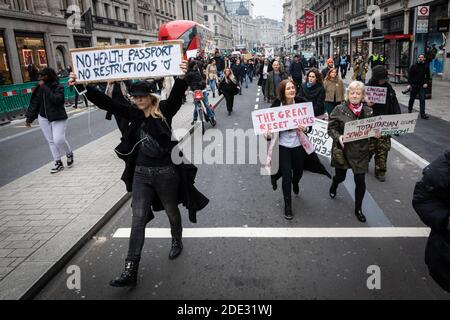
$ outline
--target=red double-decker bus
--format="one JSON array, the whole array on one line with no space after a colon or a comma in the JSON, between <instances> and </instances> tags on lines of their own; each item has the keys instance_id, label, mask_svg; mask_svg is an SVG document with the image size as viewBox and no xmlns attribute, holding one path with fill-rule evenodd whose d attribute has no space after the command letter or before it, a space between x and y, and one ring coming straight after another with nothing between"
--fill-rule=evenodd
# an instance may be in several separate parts
<instances>
[{"instance_id":1,"label":"red double-decker bus","mask_svg":"<svg viewBox=\"0 0 450 320\"><path fill-rule=\"evenodd\" d=\"M158 41L177 40L184 40L183 48L184 50L184 58L187 59L187 52L200 50L200 52L205 51L207 43L213 41L213 33L210 29L205 26L194 21L184 20L178 20L170 22L161 25L159 30L158 37Z\"/></svg>"}]
</instances>

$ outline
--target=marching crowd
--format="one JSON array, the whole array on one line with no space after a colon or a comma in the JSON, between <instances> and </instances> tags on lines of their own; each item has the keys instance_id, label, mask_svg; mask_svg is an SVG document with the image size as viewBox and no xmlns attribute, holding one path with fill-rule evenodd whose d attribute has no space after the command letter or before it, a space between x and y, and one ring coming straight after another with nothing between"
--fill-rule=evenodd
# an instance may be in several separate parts
<instances>
[{"instance_id":1,"label":"marching crowd","mask_svg":"<svg viewBox=\"0 0 450 320\"><path fill-rule=\"evenodd\" d=\"M261 86L265 101L273 107L281 107L303 102L312 102L315 118L328 120L328 133L332 140L331 165L335 171L332 177L313 150L307 136L312 127L304 127L275 134L266 131L265 136L270 142L269 163L279 162L279 170L271 170L272 189L277 190L277 182L281 177L285 218L292 221L293 215L291 192L299 194L299 183L305 170L328 176L331 180L328 194L332 199L336 198L339 185L346 179L347 171L352 170L355 182L354 213L359 222L367 222L361 206L366 192L365 176L369 170L369 163L374 157L376 178L383 183L386 179L388 153L391 147L391 138L379 135L373 138L345 143L343 139L345 123L352 121L382 115L392 115L401 113L395 91L389 82L388 71L380 60L366 62L360 57L354 60L352 81L346 89L343 80L346 76L351 61L346 54L333 58L305 61L301 56L268 58L256 56L249 58L223 56L218 52L209 58L196 57L182 63L183 76L155 81L113 82L86 86L78 84L76 75L71 73L69 83L98 107L107 111L109 120L114 115L123 137L115 152L126 163L122 179L133 196L131 237L124 272L110 284L117 287L136 285L138 268L144 241L146 224L153 219L153 211L165 210L171 224L172 242L169 258L176 259L183 250L181 216L177 205L182 204L188 209L190 221L196 222L196 212L205 208L209 200L194 187L196 168L190 164L174 165L171 159L172 150L178 146L171 140L172 119L186 100L186 92L200 90L204 92L203 99L209 119L215 119L215 113L209 106L207 86L214 97L224 95L228 114L232 116L235 96L240 94L254 80ZM449 196L450 180L449 169L450 160L449 151L424 173L424 180L418 184L414 198L414 206L423 220L433 231L427 251L427 261L435 276L448 289L450 281L448 273L443 271L448 266L449 248L446 263L434 248L443 243L450 247ZM60 158L66 154L69 167L74 164L74 156L65 136L67 117L64 107L64 93L54 70L47 68L39 72L39 84L32 97L26 121L28 127L37 118L55 161L52 174L65 168ZM424 63L424 56L420 55L416 64L411 67L409 79L411 98L409 109L411 113L416 93L420 99L420 115L425 120L425 91L430 81L428 65ZM386 88L386 103L373 103L366 98L365 85ZM194 108L193 121L197 120L197 108ZM371 65L371 79L365 79Z\"/></svg>"}]
</instances>

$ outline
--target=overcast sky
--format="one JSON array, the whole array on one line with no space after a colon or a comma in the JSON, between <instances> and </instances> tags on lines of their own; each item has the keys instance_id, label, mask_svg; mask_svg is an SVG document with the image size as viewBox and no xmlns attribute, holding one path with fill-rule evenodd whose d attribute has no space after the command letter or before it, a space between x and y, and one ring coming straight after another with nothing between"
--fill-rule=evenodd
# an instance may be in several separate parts
<instances>
[{"instance_id":1,"label":"overcast sky","mask_svg":"<svg viewBox=\"0 0 450 320\"><path fill-rule=\"evenodd\" d=\"M283 10L282 6L285 1L283 0L252 0L254 5L254 15L257 16L266 16L264 17L275 19L279 21L282 21L283 15Z\"/></svg>"}]
</instances>

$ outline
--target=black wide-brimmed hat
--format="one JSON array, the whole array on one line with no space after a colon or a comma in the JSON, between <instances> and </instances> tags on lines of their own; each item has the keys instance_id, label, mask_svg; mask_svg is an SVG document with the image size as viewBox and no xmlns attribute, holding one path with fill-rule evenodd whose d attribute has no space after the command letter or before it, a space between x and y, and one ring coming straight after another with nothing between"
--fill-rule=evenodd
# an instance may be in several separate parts
<instances>
[{"instance_id":1,"label":"black wide-brimmed hat","mask_svg":"<svg viewBox=\"0 0 450 320\"><path fill-rule=\"evenodd\" d=\"M130 95L134 97L142 97L147 96L155 92L154 91L152 87L152 86L149 82L145 81L140 81L133 83L130 88Z\"/></svg>"}]
</instances>

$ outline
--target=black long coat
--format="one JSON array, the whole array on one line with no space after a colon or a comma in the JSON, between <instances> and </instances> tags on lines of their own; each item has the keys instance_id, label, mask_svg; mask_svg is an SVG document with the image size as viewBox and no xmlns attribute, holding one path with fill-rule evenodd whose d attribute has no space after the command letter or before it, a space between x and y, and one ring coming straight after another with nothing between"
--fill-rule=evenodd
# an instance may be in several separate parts
<instances>
[{"instance_id":1,"label":"black long coat","mask_svg":"<svg viewBox=\"0 0 450 320\"><path fill-rule=\"evenodd\" d=\"M42 86L38 86L34 89L26 115L26 123L32 123L40 115L51 122L69 119L68 118L64 105L65 101L64 88L58 81L53 82L47 82Z\"/></svg>"},{"instance_id":2,"label":"black long coat","mask_svg":"<svg viewBox=\"0 0 450 320\"><path fill-rule=\"evenodd\" d=\"M128 129L121 138L121 142L115 149L121 159L125 161L125 169L121 178L126 184L127 191L131 192L138 153L136 148L132 151L137 142L137 132L145 119L143 111L129 104L122 104L112 99L92 86L87 86L87 98L98 107L131 121ZM177 142L172 140L171 127L173 118L180 108L182 104L182 99L187 88L187 84L185 80L177 79L168 99L160 102L159 105L161 111L165 117L170 129L163 120L156 121L152 121L152 126L148 131L152 136L163 148L167 147L171 150L177 146ZM194 165L183 162L184 163L176 166L180 177L179 192L179 204L183 204L189 211L189 218L191 222L196 223L196 212L203 209L210 201L196 189L194 185L197 169ZM162 211L164 208L158 196L156 196L152 204L153 211ZM131 152L130 155L124 156L123 155ZM79 87L79 91L84 89Z\"/></svg>"},{"instance_id":3,"label":"black long coat","mask_svg":"<svg viewBox=\"0 0 450 320\"><path fill-rule=\"evenodd\" d=\"M445 153L424 169L422 180L416 184L412 203L415 210L423 222L432 229L429 237L425 254L425 261L428 266L430 274L437 283L446 291L450 293L450 232L449 228L450 208L450 147Z\"/></svg>"}]
</instances>

